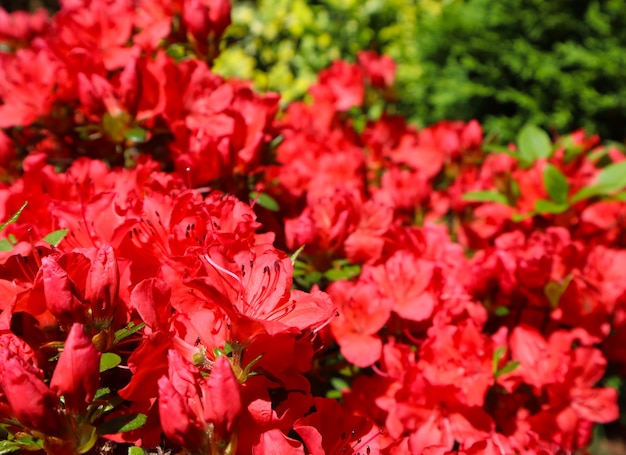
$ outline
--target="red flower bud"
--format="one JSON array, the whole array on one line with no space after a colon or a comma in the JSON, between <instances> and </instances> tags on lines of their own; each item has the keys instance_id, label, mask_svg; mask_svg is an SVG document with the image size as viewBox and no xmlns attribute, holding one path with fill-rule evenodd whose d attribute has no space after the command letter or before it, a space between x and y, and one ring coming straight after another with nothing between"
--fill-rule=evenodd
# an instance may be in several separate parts
<instances>
[{"instance_id":1,"label":"red flower bud","mask_svg":"<svg viewBox=\"0 0 626 455\"><path fill-rule=\"evenodd\" d=\"M104 244L97 252L93 261L87 277L85 296L91 307L93 320L97 323L105 323L112 319L116 301L118 297L119 287L119 270L113 247L108 244Z\"/></svg>"},{"instance_id":2,"label":"red flower bud","mask_svg":"<svg viewBox=\"0 0 626 455\"><path fill-rule=\"evenodd\" d=\"M57 413L58 397L46 386L35 368L6 348L0 351L0 386L7 400L16 419L26 426L49 435L58 434L60 428L58 412Z\"/></svg>"},{"instance_id":3,"label":"red flower bud","mask_svg":"<svg viewBox=\"0 0 626 455\"><path fill-rule=\"evenodd\" d=\"M66 409L73 414L78 414L84 411L95 395L99 384L99 376L100 354L93 344L90 337L86 334L82 324L74 324L71 329L51 380L50 387L58 396L64 396Z\"/></svg>"}]
</instances>

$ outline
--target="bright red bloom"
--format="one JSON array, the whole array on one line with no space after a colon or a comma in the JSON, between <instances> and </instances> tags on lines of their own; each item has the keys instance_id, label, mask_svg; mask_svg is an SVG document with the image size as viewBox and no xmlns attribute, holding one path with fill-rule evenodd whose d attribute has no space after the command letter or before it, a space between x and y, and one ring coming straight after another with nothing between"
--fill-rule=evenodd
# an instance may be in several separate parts
<instances>
[{"instance_id":1,"label":"bright red bloom","mask_svg":"<svg viewBox=\"0 0 626 455\"><path fill-rule=\"evenodd\" d=\"M182 18L188 32L188 38L200 56L207 56L211 59L216 57L219 46L219 39L231 22L230 16L231 10L231 4L229 0L183 0L183 13Z\"/></svg>"},{"instance_id":2,"label":"bright red bloom","mask_svg":"<svg viewBox=\"0 0 626 455\"><path fill-rule=\"evenodd\" d=\"M485 335L479 332L473 322L468 321L457 326L436 327L432 329L420 349L420 359L418 363L424 377L433 385L454 385L458 390L455 395L459 403L469 406L483 406L488 388L495 383L492 368L492 363L494 347L492 341Z\"/></svg>"},{"instance_id":3,"label":"bright red bloom","mask_svg":"<svg viewBox=\"0 0 626 455\"><path fill-rule=\"evenodd\" d=\"M307 452L313 455L366 454L379 455L379 429L362 416L350 415L334 400L319 398L315 398L315 411L303 418L296 421L294 425L294 429L304 441Z\"/></svg>"},{"instance_id":4,"label":"bright red bloom","mask_svg":"<svg viewBox=\"0 0 626 455\"><path fill-rule=\"evenodd\" d=\"M359 64L363 67L370 83L377 88L383 88L390 87L394 81L396 73L396 64L389 56L383 55L379 55L374 51L360 51L357 56Z\"/></svg>"},{"instance_id":5,"label":"bright red bloom","mask_svg":"<svg viewBox=\"0 0 626 455\"><path fill-rule=\"evenodd\" d=\"M346 111L355 106L361 106L363 102L365 91L363 79L363 70L358 65L350 64L342 60L334 61L331 67L320 72L318 76L319 82L308 90L313 96L317 102L328 100L337 111Z\"/></svg>"},{"instance_id":6,"label":"bright red bloom","mask_svg":"<svg viewBox=\"0 0 626 455\"><path fill-rule=\"evenodd\" d=\"M381 293L379 289L372 283L351 283L344 281L339 281L330 286L328 291L333 300L337 304L339 316L331 322L332 333L340 347L342 353L348 361L360 367L366 367L372 365L380 358L382 350L382 342L377 333L387 322L390 316L392 301Z\"/></svg>"},{"instance_id":7,"label":"bright red bloom","mask_svg":"<svg viewBox=\"0 0 626 455\"><path fill-rule=\"evenodd\" d=\"M421 321L430 318L437 302L436 298L430 287L435 273L436 267L432 262L417 258L413 253L401 250L395 253L382 265L364 269L363 273L364 277L368 277L377 284L383 295L393 301L393 311L403 318L415 321Z\"/></svg>"},{"instance_id":8,"label":"bright red bloom","mask_svg":"<svg viewBox=\"0 0 626 455\"><path fill-rule=\"evenodd\" d=\"M176 351L170 350L168 354L169 364L169 374L159 379L159 405L160 417L164 432L172 441L194 453L207 453L207 449L214 453L215 447L236 446L235 426L242 408L240 386L226 357L218 357L212 366L210 376L206 379L200 377L195 369Z\"/></svg>"},{"instance_id":9,"label":"bright red bloom","mask_svg":"<svg viewBox=\"0 0 626 455\"><path fill-rule=\"evenodd\" d=\"M133 46L128 48L127 44L132 33L133 19L132 1L126 0L75 0L71 1L65 0L63 4L63 8L53 17L49 40L50 45L58 57L66 62L74 76L83 71L91 72L96 69L116 70L125 66L133 56L138 55L139 49Z\"/></svg>"},{"instance_id":10,"label":"bright red bloom","mask_svg":"<svg viewBox=\"0 0 626 455\"><path fill-rule=\"evenodd\" d=\"M49 114L58 95L54 92L57 84L63 84L65 75L63 67L46 49L35 50L28 49L17 50L14 56L0 55L0 99L2 103L0 107L0 128L6 128L16 126L27 126L39 118Z\"/></svg>"},{"instance_id":11,"label":"bright red bloom","mask_svg":"<svg viewBox=\"0 0 626 455\"><path fill-rule=\"evenodd\" d=\"M237 340L243 342L264 331L271 335L282 333L297 333L309 330L315 330L326 324L334 315L335 308L327 295L321 292L306 294L296 290L291 291L292 261L283 253L271 247L261 246L251 250L245 250L235 254L233 259L221 257L211 251L203 256L206 261L205 269L209 278L201 277L187 281L188 286L198 289L215 304L222 308L230 317L232 325L231 335Z\"/></svg>"},{"instance_id":12,"label":"bright red bloom","mask_svg":"<svg viewBox=\"0 0 626 455\"><path fill-rule=\"evenodd\" d=\"M0 387L10 406L11 412L16 419L25 426L42 432L48 435L57 435L61 428L61 417L59 413L59 401L57 395L44 384L43 375L37 368L23 360L19 356L5 348L0 350Z\"/></svg>"}]
</instances>

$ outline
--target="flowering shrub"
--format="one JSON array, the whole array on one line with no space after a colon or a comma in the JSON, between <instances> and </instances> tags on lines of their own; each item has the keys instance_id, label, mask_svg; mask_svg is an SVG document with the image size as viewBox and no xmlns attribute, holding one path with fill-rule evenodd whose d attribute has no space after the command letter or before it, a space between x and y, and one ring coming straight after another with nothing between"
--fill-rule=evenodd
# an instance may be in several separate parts
<instances>
[{"instance_id":1,"label":"flowering shrub","mask_svg":"<svg viewBox=\"0 0 626 455\"><path fill-rule=\"evenodd\" d=\"M626 285L623 280L626 161L619 147L604 147L581 130L557 139L529 124L512 145L502 147L485 140L479 123L444 122L419 130L387 112L375 115L396 75L390 58L363 51L354 65L340 60L320 73L307 102L297 102L278 113L278 94L257 95L247 83L218 77L209 69L230 16L226 1L66 0L55 17L2 14L0 68L0 161L5 182L0 190L0 287L0 448L3 454L23 450L53 454L111 453L268 454L552 454L584 450L591 443L594 426L619 419L618 396L626 361Z\"/></svg>"}]
</instances>

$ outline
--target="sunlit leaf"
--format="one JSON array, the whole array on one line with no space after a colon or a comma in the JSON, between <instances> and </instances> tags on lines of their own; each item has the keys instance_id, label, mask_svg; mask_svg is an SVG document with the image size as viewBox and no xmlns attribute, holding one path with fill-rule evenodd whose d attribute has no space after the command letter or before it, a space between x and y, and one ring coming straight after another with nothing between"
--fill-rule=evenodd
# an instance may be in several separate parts
<instances>
[{"instance_id":1,"label":"sunlit leaf","mask_svg":"<svg viewBox=\"0 0 626 455\"><path fill-rule=\"evenodd\" d=\"M0 232L2 232L7 226L16 222L17 222L22 212L26 207L28 204L27 200L26 202L22 203L24 204L18 209L18 211L11 216L7 221L1 224L0 225Z\"/></svg>"},{"instance_id":2,"label":"sunlit leaf","mask_svg":"<svg viewBox=\"0 0 626 455\"><path fill-rule=\"evenodd\" d=\"M500 360L502 359L506 351L506 346L499 346L494 352L492 359L492 370L494 374L497 372Z\"/></svg>"},{"instance_id":3,"label":"sunlit leaf","mask_svg":"<svg viewBox=\"0 0 626 455\"><path fill-rule=\"evenodd\" d=\"M572 203L578 202L592 197L609 195L626 187L626 161L612 164L602 169L598 175L594 184L583 188L571 198Z\"/></svg>"},{"instance_id":4,"label":"sunlit leaf","mask_svg":"<svg viewBox=\"0 0 626 455\"><path fill-rule=\"evenodd\" d=\"M502 369L498 370L495 374L496 379L505 374L509 373L513 371L520 365L520 361L514 361L506 364Z\"/></svg>"},{"instance_id":5,"label":"sunlit leaf","mask_svg":"<svg viewBox=\"0 0 626 455\"><path fill-rule=\"evenodd\" d=\"M145 142L147 137L147 133L145 129L138 127L134 127L136 128L131 128L124 131L124 137L128 140L134 143L141 143Z\"/></svg>"},{"instance_id":6,"label":"sunlit leaf","mask_svg":"<svg viewBox=\"0 0 626 455\"><path fill-rule=\"evenodd\" d=\"M535 212L542 214L557 214L565 212L569 207L568 203L562 204L556 203L552 201L542 199L536 201L534 206Z\"/></svg>"},{"instance_id":7,"label":"sunlit leaf","mask_svg":"<svg viewBox=\"0 0 626 455\"><path fill-rule=\"evenodd\" d=\"M564 204L567 202L569 191L569 184L566 178L556 166L548 163L544 169L543 178L544 187L554 202L558 204Z\"/></svg>"},{"instance_id":8,"label":"sunlit leaf","mask_svg":"<svg viewBox=\"0 0 626 455\"><path fill-rule=\"evenodd\" d=\"M249 194L249 196L251 199L256 201L257 204L273 212L279 212L279 206L275 199L265 193L259 193L254 191Z\"/></svg>"},{"instance_id":9,"label":"sunlit leaf","mask_svg":"<svg viewBox=\"0 0 626 455\"><path fill-rule=\"evenodd\" d=\"M148 418L143 414L127 414L110 419L99 426L97 430L99 435L121 433L131 431L139 428L143 426Z\"/></svg>"},{"instance_id":10,"label":"sunlit leaf","mask_svg":"<svg viewBox=\"0 0 626 455\"><path fill-rule=\"evenodd\" d=\"M121 362L121 357L114 353L107 352L102 354L100 362L100 373L114 368L118 366Z\"/></svg>"},{"instance_id":11,"label":"sunlit leaf","mask_svg":"<svg viewBox=\"0 0 626 455\"><path fill-rule=\"evenodd\" d=\"M528 165L542 158L549 158L552 153L552 144L549 136L543 129L531 124L527 124L519 133L517 139L518 150L521 161Z\"/></svg>"},{"instance_id":12,"label":"sunlit leaf","mask_svg":"<svg viewBox=\"0 0 626 455\"><path fill-rule=\"evenodd\" d=\"M508 201L505 195L494 191L472 191L474 192L469 192L462 195L462 200L473 202L493 202L508 205Z\"/></svg>"},{"instance_id":13,"label":"sunlit leaf","mask_svg":"<svg viewBox=\"0 0 626 455\"><path fill-rule=\"evenodd\" d=\"M115 332L114 343L115 344L119 343L122 340L144 328L146 324L143 322L136 325L132 322L124 328L120 329Z\"/></svg>"},{"instance_id":14,"label":"sunlit leaf","mask_svg":"<svg viewBox=\"0 0 626 455\"><path fill-rule=\"evenodd\" d=\"M51 245L55 246L55 247L59 245L66 235L67 235L68 231L67 229L62 229L51 232L43 238L43 240Z\"/></svg>"}]
</instances>

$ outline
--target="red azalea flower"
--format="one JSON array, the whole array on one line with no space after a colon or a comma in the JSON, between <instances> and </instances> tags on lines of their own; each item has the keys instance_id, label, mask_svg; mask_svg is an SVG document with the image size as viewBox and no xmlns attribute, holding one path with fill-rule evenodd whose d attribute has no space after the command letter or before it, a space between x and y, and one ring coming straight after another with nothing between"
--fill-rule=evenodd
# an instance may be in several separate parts
<instances>
[{"instance_id":1,"label":"red azalea flower","mask_svg":"<svg viewBox=\"0 0 626 455\"><path fill-rule=\"evenodd\" d=\"M380 358L382 351L382 342L377 333L387 322L391 314L392 300L383 295L373 283L352 283L345 281L338 281L329 287L328 292L337 306L340 315L331 322L331 329L334 337L341 349L342 353L349 362L361 367L366 367L372 365Z\"/></svg>"},{"instance_id":2,"label":"red azalea flower","mask_svg":"<svg viewBox=\"0 0 626 455\"><path fill-rule=\"evenodd\" d=\"M365 268L363 272L363 277L369 277L379 288L384 296L393 301L393 311L402 318L414 321L422 321L430 318L433 313L437 300L430 288L436 270L436 266L432 262L417 258L413 253L401 250L394 253L383 265Z\"/></svg>"},{"instance_id":3,"label":"red azalea flower","mask_svg":"<svg viewBox=\"0 0 626 455\"><path fill-rule=\"evenodd\" d=\"M319 398L315 398L314 412L296 421L294 425L294 429L304 441L307 452L313 455L352 455L356 454L369 455L376 455L380 454L379 441L380 430L364 417L349 414L334 400Z\"/></svg>"},{"instance_id":4,"label":"red azalea flower","mask_svg":"<svg viewBox=\"0 0 626 455\"><path fill-rule=\"evenodd\" d=\"M17 420L28 428L34 429L48 435L58 435L62 427L62 419L60 415L58 397L43 381L43 375L37 368L23 360L20 356L3 347L0 351L0 387L10 407L10 411Z\"/></svg>"},{"instance_id":5,"label":"red azalea flower","mask_svg":"<svg viewBox=\"0 0 626 455\"><path fill-rule=\"evenodd\" d=\"M175 443L194 453L203 454L208 452L216 454L216 447L236 447L236 424L242 407L240 386L226 357L218 357L212 367L210 376L205 379L200 377L195 369L176 351L170 350L168 354L169 364L169 374L158 380L159 392L159 411L164 433Z\"/></svg>"}]
</instances>

